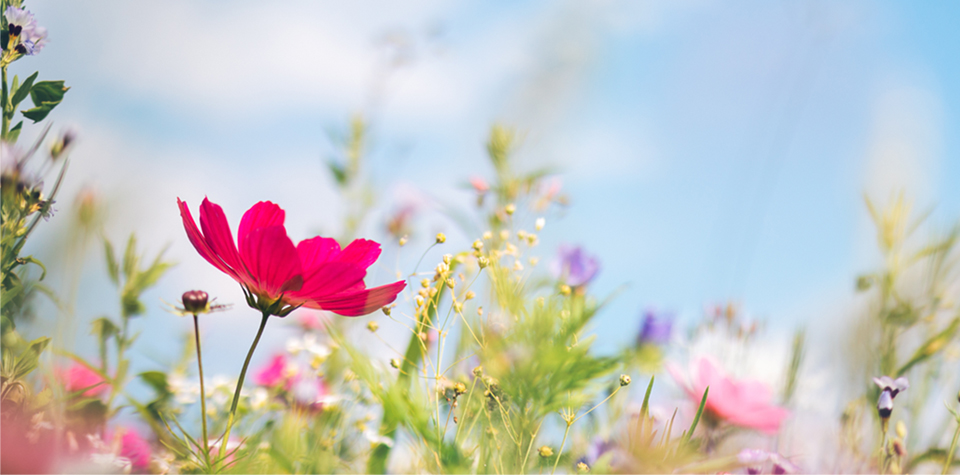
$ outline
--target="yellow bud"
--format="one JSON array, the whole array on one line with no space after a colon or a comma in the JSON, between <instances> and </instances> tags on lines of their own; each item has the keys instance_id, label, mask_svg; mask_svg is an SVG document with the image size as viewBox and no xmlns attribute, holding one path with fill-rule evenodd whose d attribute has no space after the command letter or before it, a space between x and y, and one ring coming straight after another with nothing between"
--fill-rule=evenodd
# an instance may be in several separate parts
<instances>
[{"instance_id":1,"label":"yellow bud","mask_svg":"<svg viewBox=\"0 0 960 475\"><path fill-rule=\"evenodd\" d=\"M448 267L450 264L452 259L452 255L448 254L444 254L442 259L444 264L446 264Z\"/></svg>"},{"instance_id":2,"label":"yellow bud","mask_svg":"<svg viewBox=\"0 0 960 475\"><path fill-rule=\"evenodd\" d=\"M505 206L504 211L509 215L513 215L516 210L516 206L514 204L510 203Z\"/></svg>"},{"instance_id":3,"label":"yellow bud","mask_svg":"<svg viewBox=\"0 0 960 475\"><path fill-rule=\"evenodd\" d=\"M428 288L430 285L430 280L426 278L425 278L421 280L421 286L424 288Z\"/></svg>"},{"instance_id":4,"label":"yellow bud","mask_svg":"<svg viewBox=\"0 0 960 475\"><path fill-rule=\"evenodd\" d=\"M389 316L391 315L391 308L389 307L384 307L380 310L386 315Z\"/></svg>"},{"instance_id":5,"label":"yellow bud","mask_svg":"<svg viewBox=\"0 0 960 475\"><path fill-rule=\"evenodd\" d=\"M401 365L400 360L401 359L396 358L392 358L390 361L390 365L394 368L399 369Z\"/></svg>"},{"instance_id":6,"label":"yellow bud","mask_svg":"<svg viewBox=\"0 0 960 475\"><path fill-rule=\"evenodd\" d=\"M570 286L565 284L560 287L560 291L563 295L567 296L571 294L572 290Z\"/></svg>"},{"instance_id":7,"label":"yellow bud","mask_svg":"<svg viewBox=\"0 0 960 475\"><path fill-rule=\"evenodd\" d=\"M545 458L552 457L554 453L551 447L544 445L545 446L541 446L538 450L539 455L543 458Z\"/></svg>"},{"instance_id":8,"label":"yellow bud","mask_svg":"<svg viewBox=\"0 0 960 475\"><path fill-rule=\"evenodd\" d=\"M484 245L483 244L482 240L478 240L480 239L474 241L472 246L474 250L478 251L482 250Z\"/></svg>"},{"instance_id":9,"label":"yellow bud","mask_svg":"<svg viewBox=\"0 0 960 475\"><path fill-rule=\"evenodd\" d=\"M475 292L471 291L467 291L465 295L465 300L470 300L474 298L475 298Z\"/></svg>"},{"instance_id":10,"label":"yellow bud","mask_svg":"<svg viewBox=\"0 0 960 475\"><path fill-rule=\"evenodd\" d=\"M398 243L402 248L408 241L408 240L407 236L405 236L400 238Z\"/></svg>"},{"instance_id":11,"label":"yellow bud","mask_svg":"<svg viewBox=\"0 0 960 475\"><path fill-rule=\"evenodd\" d=\"M438 233L436 236L436 243L438 244L442 244L446 241L446 237L444 233Z\"/></svg>"},{"instance_id":12,"label":"yellow bud","mask_svg":"<svg viewBox=\"0 0 960 475\"><path fill-rule=\"evenodd\" d=\"M376 332L379 328L379 324L375 321L369 321L367 325L367 329L371 332Z\"/></svg>"},{"instance_id":13,"label":"yellow bud","mask_svg":"<svg viewBox=\"0 0 960 475\"><path fill-rule=\"evenodd\" d=\"M492 239L492 232L490 231L486 231L482 234L482 238L485 240L489 240Z\"/></svg>"},{"instance_id":14,"label":"yellow bud","mask_svg":"<svg viewBox=\"0 0 960 475\"><path fill-rule=\"evenodd\" d=\"M510 234L508 230L501 230L500 233L500 238L505 241L509 239Z\"/></svg>"}]
</instances>

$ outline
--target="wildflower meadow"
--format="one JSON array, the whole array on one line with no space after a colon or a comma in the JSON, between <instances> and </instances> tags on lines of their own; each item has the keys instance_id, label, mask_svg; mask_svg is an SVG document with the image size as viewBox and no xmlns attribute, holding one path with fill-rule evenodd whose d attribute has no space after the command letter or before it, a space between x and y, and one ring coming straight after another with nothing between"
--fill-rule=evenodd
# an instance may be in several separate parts
<instances>
[{"instance_id":1,"label":"wildflower meadow","mask_svg":"<svg viewBox=\"0 0 960 475\"><path fill-rule=\"evenodd\" d=\"M922 47L894 4L731 5L741 15L773 15L738 32L690 12L727 10L695 2L601 5L425 6L364 3L341 18L333 4L83 3L2 0L2 239L2 367L0 473L960 473L960 238L956 64L936 60L958 40L956 7L923 24L924 34L951 39ZM829 88L861 73L845 67L880 37L898 34L929 57L922 81L942 96L903 87L884 97L868 151L880 157L879 172L809 172L819 146L866 127L844 115L868 87ZM637 166L607 138L585 147L594 107L659 118L624 134L642 155L667 157ZM751 110L782 103L784 112L754 123L764 133L743 139L763 159L727 174L726 159L697 156L669 181L689 150L724 157L727 136ZM501 36L536 28L543 32L529 54L493 46ZM377 33L368 65L349 38L369 20ZM430 12L427 34L383 27L420 19L406 9ZM461 97L499 68L508 72L471 103ZM772 101L750 79L782 66L786 74L772 77ZM661 92L641 98L602 92L625 84ZM743 205L709 194L717 186L746 190ZM708 59L682 61L690 51L721 45ZM352 111L319 120L308 111L325 107ZM435 81L449 63L466 67L482 66ZM627 38L657 46L626 55ZM712 287L728 269L740 287ZM517 77L534 78L515 97L508 91ZM504 96L503 114L476 112ZM913 171L929 169L933 179L910 182ZM734 177L757 173L757 181L740 186ZM736 56L742 47L766 51Z\"/></svg>"}]
</instances>

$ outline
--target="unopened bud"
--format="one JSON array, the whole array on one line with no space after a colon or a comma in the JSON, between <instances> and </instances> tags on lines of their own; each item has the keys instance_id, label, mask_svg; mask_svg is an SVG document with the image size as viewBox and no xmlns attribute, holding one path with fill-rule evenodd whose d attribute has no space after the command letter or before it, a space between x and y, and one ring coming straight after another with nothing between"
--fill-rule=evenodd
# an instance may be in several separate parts
<instances>
[{"instance_id":1,"label":"unopened bud","mask_svg":"<svg viewBox=\"0 0 960 475\"><path fill-rule=\"evenodd\" d=\"M478 239L473 242L472 246L474 250L478 251L482 250L484 245L482 241Z\"/></svg>"},{"instance_id":2,"label":"unopened bud","mask_svg":"<svg viewBox=\"0 0 960 475\"><path fill-rule=\"evenodd\" d=\"M367 325L367 329L371 332L376 332L379 328L379 327L378 323L374 321L370 321Z\"/></svg>"},{"instance_id":3,"label":"unopened bud","mask_svg":"<svg viewBox=\"0 0 960 475\"><path fill-rule=\"evenodd\" d=\"M565 295L566 296L570 295L572 291L571 287L569 285L563 284L565 285L561 285L560 290L561 294Z\"/></svg>"},{"instance_id":4,"label":"unopened bud","mask_svg":"<svg viewBox=\"0 0 960 475\"><path fill-rule=\"evenodd\" d=\"M59 159L69 148L76 138L76 133L72 130L69 129L65 131L61 135L51 148L50 153L51 158L55 161Z\"/></svg>"},{"instance_id":5,"label":"unopened bud","mask_svg":"<svg viewBox=\"0 0 960 475\"><path fill-rule=\"evenodd\" d=\"M545 446L541 446L538 450L539 455L543 458L547 458L553 456L554 453L551 447L544 445Z\"/></svg>"},{"instance_id":6,"label":"unopened bud","mask_svg":"<svg viewBox=\"0 0 960 475\"><path fill-rule=\"evenodd\" d=\"M436 243L438 244L442 244L446 241L446 237L444 233L438 233L436 236Z\"/></svg>"},{"instance_id":7,"label":"unopened bud","mask_svg":"<svg viewBox=\"0 0 960 475\"><path fill-rule=\"evenodd\" d=\"M490 231L485 231L482 235L482 239L487 240L493 239L492 238L492 232Z\"/></svg>"},{"instance_id":8,"label":"unopened bud","mask_svg":"<svg viewBox=\"0 0 960 475\"><path fill-rule=\"evenodd\" d=\"M408 239L405 235L404 237L401 237L398 242L399 246L403 247L408 241Z\"/></svg>"},{"instance_id":9,"label":"unopened bud","mask_svg":"<svg viewBox=\"0 0 960 475\"><path fill-rule=\"evenodd\" d=\"M619 379L619 383L621 387L628 386L631 382L632 381L630 376L625 374L622 374Z\"/></svg>"},{"instance_id":10,"label":"unopened bud","mask_svg":"<svg viewBox=\"0 0 960 475\"><path fill-rule=\"evenodd\" d=\"M478 264L481 269L486 268L489 264L489 260L485 257L482 256L478 258Z\"/></svg>"},{"instance_id":11,"label":"unopened bud","mask_svg":"<svg viewBox=\"0 0 960 475\"><path fill-rule=\"evenodd\" d=\"M452 255L448 254L444 254L442 258L444 264L448 265L449 266L451 262L452 258Z\"/></svg>"},{"instance_id":12,"label":"unopened bud","mask_svg":"<svg viewBox=\"0 0 960 475\"><path fill-rule=\"evenodd\" d=\"M445 280L445 284L451 289L453 289L455 286L455 279L451 278L448 278Z\"/></svg>"},{"instance_id":13,"label":"unopened bud","mask_svg":"<svg viewBox=\"0 0 960 475\"><path fill-rule=\"evenodd\" d=\"M453 308L455 312L459 314L462 313L463 309L463 304L460 302L456 302L453 304Z\"/></svg>"},{"instance_id":14,"label":"unopened bud","mask_svg":"<svg viewBox=\"0 0 960 475\"><path fill-rule=\"evenodd\" d=\"M182 303L185 310L194 314L206 311L208 302L208 296L207 292L199 290L186 291L182 296Z\"/></svg>"},{"instance_id":15,"label":"unopened bud","mask_svg":"<svg viewBox=\"0 0 960 475\"><path fill-rule=\"evenodd\" d=\"M466 393L466 386L465 384L461 382L457 382L454 386L454 390L456 395L458 396Z\"/></svg>"},{"instance_id":16,"label":"unopened bud","mask_svg":"<svg viewBox=\"0 0 960 475\"><path fill-rule=\"evenodd\" d=\"M483 370L482 366L476 366L472 371L473 375L478 378L483 376Z\"/></svg>"},{"instance_id":17,"label":"unopened bud","mask_svg":"<svg viewBox=\"0 0 960 475\"><path fill-rule=\"evenodd\" d=\"M516 210L516 206L512 203L505 205L504 211L509 215L513 215Z\"/></svg>"},{"instance_id":18,"label":"unopened bud","mask_svg":"<svg viewBox=\"0 0 960 475\"><path fill-rule=\"evenodd\" d=\"M505 241L508 240L510 235L509 231L504 229L500 231L500 238Z\"/></svg>"},{"instance_id":19,"label":"unopened bud","mask_svg":"<svg viewBox=\"0 0 960 475\"><path fill-rule=\"evenodd\" d=\"M535 228L538 232L542 230L544 228L545 224L545 220L542 216L536 220L535 224Z\"/></svg>"},{"instance_id":20,"label":"unopened bud","mask_svg":"<svg viewBox=\"0 0 960 475\"><path fill-rule=\"evenodd\" d=\"M390 364L393 368L398 369L400 368L400 360L397 358L393 358L390 360Z\"/></svg>"},{"instance_id":21,"label":"unopened bud","mask_svg":"<svg viewBox=\"0 0 960 475\"><path fill-rule=\"evenodd\" d=\"M470 300L476 297L474 296L476 295L474 291L467 291L465 295L465 300Z\"/></svg>"},{"instance_id":22,"label":"unopened bud","mask_svg":"<svg viewBox=\"0 0 960 475\"><path fill-rule=\"evenodd\" d=\"M416 305L417 307L421 307L423 306L425 301L423 297L418 295L415 300Z\"/></svg>"},{"instance_id":23,"label":"unopened bud","mask_svg":"<svg viewBox=\"0 0 960 475\"><path fill-rule=\"evenodd\" d=\"M389 307L384 307L383 306L382 311L385 315L390 316L391 314L391 308Z\"/></svg>"},{"instance_id":24,"label":"unopened bud","mask_svg":"<svg viewBox=\"0 0 960 475\"><path fill-rule=\"evenodd\" d=\"M421 280L421 286L424 288L428 288L430 285L430 280L426 278L425 278Z\"/></svg>"}]
</instances>

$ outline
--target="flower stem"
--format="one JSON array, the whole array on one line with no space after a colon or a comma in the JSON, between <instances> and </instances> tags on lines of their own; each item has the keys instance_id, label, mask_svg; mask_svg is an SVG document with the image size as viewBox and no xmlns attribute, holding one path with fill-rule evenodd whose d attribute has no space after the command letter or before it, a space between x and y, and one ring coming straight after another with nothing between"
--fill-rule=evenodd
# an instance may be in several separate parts
<instances>
[{"instance_id":1,"label":"flower stem","mask_svg":"<svg viewBox=\"0 0 960 475\"><path fill-rule=\"evenodd\" d=\"M264 312L258 331L244 362L235 391L228 420L227 427L221 443L218 458L222 458L224 454L235 417L236 410L239 402L240 394L249 364L256 347L258 344L266 324L270 315L269 313Z\"/></svg>"},{"instance_id":2,"label":"flower stem","mask_svg":"<svg viewBox=\"0 0 960 475\"><path fill-rule=\"evenodd\" d=\"M574 420L572 420L567 423L563 438L552 470L551 475L555 473L564 448L567 437Z\"/></svg>"},{"instance_id":3,"label":"flower stem","mask_svg":"<svg viewBox=\"0 0 960 475\"><path fill-rule=\"evenodd\" d=\"M195 342L197 354L201 396L200 400L202 415L202 432L204 453L205 461L209 467L209 443L207 427L207 414L205 400L205 391L200 340L198 318L197 314L193 314L195 333Z\"/></svg>"},{"instance_id":4,"label":"flower stem","mask_svg":"<svg viewBox=\"0 0 960 475\"><path fill-rule=\"evenodd\" d=\"M943 469L942 474L946 474L952 464L954 455L957 449L958 441L960 438L960 418L958 418L957 423L957 428L954 433L953 436L949 451L948 451L945 463Z\"/></svg>"}]
</instances>

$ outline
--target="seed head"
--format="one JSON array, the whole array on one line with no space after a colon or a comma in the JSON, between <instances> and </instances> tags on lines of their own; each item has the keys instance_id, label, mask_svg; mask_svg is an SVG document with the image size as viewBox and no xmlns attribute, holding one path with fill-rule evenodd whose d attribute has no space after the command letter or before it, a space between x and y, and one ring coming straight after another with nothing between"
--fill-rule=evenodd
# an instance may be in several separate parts
<instances>
[{"instance_id":1,"label":"seed head","mask_svg":"<svg viewBox=\"0 0 960 475\"><path fill-rule=\"evenodd\" d=\"M445 243L446 239L446 237L444 233L438 233L436 236L436 242L437 244L441 244Z\"/></svg>"},{"instance_id":2,"label":"seed head","mask_svg":"<svg viewBox=\"0 0 960 475\"><path fill-rule=\"evenodd\" d=\"M539 455L543 458L553 457L554 453L551 447L544 445L545 446L541 446L538 450Z\"/></svg>"},{"instance_id":3,"label":"seed head","mask_svg":"<svg viewBox=\"0 0 960 475\"><path fill-rule=\"evenodd\" d=\"M379 324L375 321L369 321L367 325L367 329L371 332L376 332L379 328Z\"/></svg>"},{"instance_id":4,"label":"seed head","mask_svg":"<svg viewBox=\"0 0 960 475\"><path fill-rule=\"evenodd\" d=\"M619 382L621 387L628 386L631 382L631 378L629 375L623 374L619 377Z\"/></svg>"}]
</instances>

